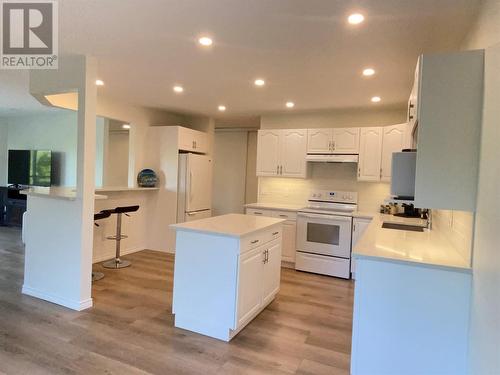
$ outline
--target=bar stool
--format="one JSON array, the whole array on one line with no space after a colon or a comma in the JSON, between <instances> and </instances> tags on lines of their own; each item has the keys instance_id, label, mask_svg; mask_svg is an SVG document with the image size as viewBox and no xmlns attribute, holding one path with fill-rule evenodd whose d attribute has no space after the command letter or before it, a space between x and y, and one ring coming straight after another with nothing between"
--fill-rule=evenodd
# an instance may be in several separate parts
<instances>
[{"instance_id":1,"label":"bar stool","mask_svg":"<svg viewBox=\"0 0 500 375\"><path fill-rule=\"evenodd\" d=\"M116 269L124 268L130 266L132 262L125 260L121 260L120 258L121 240L129 237L121 233L122 215L124 214L129 217L128 213L134 212L138 211L139 207L138 205L136 206L128 206L118 207L114 209L110 210L104 210L100 212L104 213L115 214L117 215L117 220L116 235L107 237L108 240L112 240L116 241L116 251L115 258L109 261L103 263L103 267L107 268Z\"/></svg>"},{"instance_id":2,"label":"bar stool","mask_svg":"<svg viewBox=\"0 0 500 375\"><path fill-rule=\"evenodd\" d=\"M99 212L101 213L94 214L94 225L98 227L99 227L99 224L95 222L103 219L108 218L112 215L108 212ZM102 279L105 275L101 272L92 272L92 282L98 281Z\"/></svg>"}]
</instances>

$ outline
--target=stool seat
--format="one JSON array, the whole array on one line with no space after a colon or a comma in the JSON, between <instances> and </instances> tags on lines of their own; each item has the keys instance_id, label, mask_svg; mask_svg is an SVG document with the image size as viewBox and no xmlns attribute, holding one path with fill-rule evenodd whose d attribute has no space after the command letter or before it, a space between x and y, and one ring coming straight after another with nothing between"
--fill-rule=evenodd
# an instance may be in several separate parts
<instances>
[{"instance_id":1,"label":"stool seat","mask_svg":"<svg viewBox=\"0 0 500 375\"><path fill-rule=\"evenodd\" d=\"M107 218L111 216L111 213L107 212L105 212L101 211L101 212L94 214L94 221L95 221Z\"/></svg>"},{"instance_id":2,"label":"stool seat","mask_svg":"<svg viewBox=\"0 0 500 375\"><path fill-rule=\"evenodd\" d=\"M139 210L139 205L132 206L123 206L117 207L113 209L102 210L101 213L105 215L117 214L117 220L116 235L105 237L109 240L113 240L116 241L116 251L115 258L103 263L103 267L107 268L116 269L124 268L130 266L131 262L127 260L121 260L120 258L121 240L128 238L129 237L121 233L122 215L130 216L128 214Z\"/></svg>"}]
</instances>

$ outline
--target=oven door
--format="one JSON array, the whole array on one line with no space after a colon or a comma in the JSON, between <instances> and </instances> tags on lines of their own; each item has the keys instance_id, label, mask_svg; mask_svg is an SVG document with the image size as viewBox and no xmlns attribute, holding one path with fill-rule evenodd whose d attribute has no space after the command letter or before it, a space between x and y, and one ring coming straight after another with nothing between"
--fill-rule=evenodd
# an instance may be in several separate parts
<instances>
[{"instance_id":1,"label":"oven door","mask_svg":"<svg viewBox=\"0 0 500 375\"><path fill-rule=\"evenodd\" d=\"M328 214L319 214L299 212L297 218L297 251L323 255L350 258L351 248L351 237L352 217L340 216Z\"/></svg>"}]
</instances>

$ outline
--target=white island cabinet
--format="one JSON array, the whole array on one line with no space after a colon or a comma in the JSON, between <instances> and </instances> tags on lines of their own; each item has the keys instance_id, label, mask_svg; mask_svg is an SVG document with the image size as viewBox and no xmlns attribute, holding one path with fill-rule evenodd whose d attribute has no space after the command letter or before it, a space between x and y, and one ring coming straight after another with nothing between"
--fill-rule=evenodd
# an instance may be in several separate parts
<instances>
[{"instance_id":1,"label":"white island cabinet","mask_svg":"<svg viewBox=\"0 0 500 375\"><path fill-rule=\"evenodd\" d=\"M279 291L280 281L282 225L285 220L273 218L234 214L229 214L171 226L176 230L176 248L174 274L173 311L176 327L188 330L226 341L230 340L266 307L274 298Z\"/></svg>"}]
</instances>

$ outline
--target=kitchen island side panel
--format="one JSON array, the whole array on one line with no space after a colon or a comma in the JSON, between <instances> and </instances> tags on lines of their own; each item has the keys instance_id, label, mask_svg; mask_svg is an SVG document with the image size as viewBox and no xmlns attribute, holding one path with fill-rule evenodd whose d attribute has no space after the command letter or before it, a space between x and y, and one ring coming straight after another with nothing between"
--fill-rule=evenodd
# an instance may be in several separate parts
<instances>
[{"instance_id":1,"label":"kitchen island side panel","mask_svg":"<svg viewBox=\"0 0 500 375\"><path fill-rule=\"evenodd\" d=\"M175 326L225 340L229 338L229 330L233 328L235 319L239 252L239 242L237 238L184 231L177 231L177 249L175 257L173 303L172 309L175 316Z\"/></svg>"}]
</instances>

